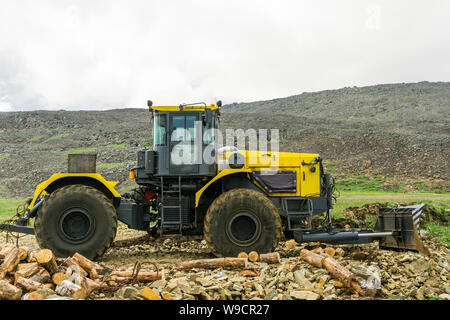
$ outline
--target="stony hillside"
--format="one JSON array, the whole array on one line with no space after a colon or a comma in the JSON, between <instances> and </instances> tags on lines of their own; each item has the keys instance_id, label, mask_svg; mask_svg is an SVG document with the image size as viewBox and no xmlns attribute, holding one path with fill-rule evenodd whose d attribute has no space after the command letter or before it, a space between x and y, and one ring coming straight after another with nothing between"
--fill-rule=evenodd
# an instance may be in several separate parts
<instances>
[{"instance_id":1,"label":"stony hillside","mask_svg":"<svg viewBox=\"0 0 450 320\"><path fill-rule=\"evenodd\" d=\"M327 168L339 179L350 185L355 183L388 190L407 191L449 191L450 120L450 83L423 83L382 85L359 88L348 88L303 94L267 101L227 104L222 109L221 128L280 129L281 151L318 152L327 160ZM120 181L119 190L124 191L134 184L128 180L128 169L135 165L136 150L152 145L152 126L147 109L121 109L105 111L44 111L0 113L0 196L29 197L38 183L47 178L53 173L67 171L67 153L94 152L98 154L98 171L108 178Z\"/></svg>"}]
</instances>

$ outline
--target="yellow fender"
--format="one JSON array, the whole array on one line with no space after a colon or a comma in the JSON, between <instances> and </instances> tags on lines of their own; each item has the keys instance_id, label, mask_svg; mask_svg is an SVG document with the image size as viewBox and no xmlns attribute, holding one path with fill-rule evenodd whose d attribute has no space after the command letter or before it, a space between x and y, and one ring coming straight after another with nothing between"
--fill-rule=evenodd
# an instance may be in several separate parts
<instances>
[{"instance_id":1,"label":"yellow fender","mask_svg":"<svg viewBox=\"0 0 450 320\"><path fill-rule=\"evenodd\" d=\"M197 207L202 194L211 184L225 176L232 174L239 173L251 173L252 171L251 169L247 169L244 168L240 169L224 169L211 180L195 193L195 207Z\"/></svg>"},{"instance_id":2,"label":"yellow fender","mask_svg":"<svg viewBox=\"0 0 450 320\"><path fill-rule=\"evenodd\" d=\"M96 173L63 173L61 174L54 174L47 180L41 183L37 186L32 200L28 208L31 210L39 196L46 193L46 189L48 189L52 184L61 179L72 178L82 178L93 179L99 182L108 189L115 198L121 198L121 195L113 187L119 182L115 181L108 181L103 178L100 174Z\"/></svg>"}]
</instances>

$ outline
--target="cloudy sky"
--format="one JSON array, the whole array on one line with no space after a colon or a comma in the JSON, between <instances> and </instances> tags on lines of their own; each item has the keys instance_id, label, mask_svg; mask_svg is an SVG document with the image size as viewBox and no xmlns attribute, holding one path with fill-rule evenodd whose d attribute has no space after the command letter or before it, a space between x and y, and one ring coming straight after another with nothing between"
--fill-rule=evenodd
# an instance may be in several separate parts
<instances>
[{"instance_id":1,"label":"cloudy sky","mask_svg":"<svg viewBox=\"0 0 450 320\"><path fill-rule=\"evenodd\" d=\"M450 0L410 1L320 0L312 1L188 0L181 1L127 0L86 0L22 1L0 0L0 111L48 109L105 109L127 107L145 107L147 99L153 100L155 105L172 105L202 101L213 103L220 98L225 103L262 100L321 90L386 83L429 81L450 81Z\"/></svg>"}]
</instances>

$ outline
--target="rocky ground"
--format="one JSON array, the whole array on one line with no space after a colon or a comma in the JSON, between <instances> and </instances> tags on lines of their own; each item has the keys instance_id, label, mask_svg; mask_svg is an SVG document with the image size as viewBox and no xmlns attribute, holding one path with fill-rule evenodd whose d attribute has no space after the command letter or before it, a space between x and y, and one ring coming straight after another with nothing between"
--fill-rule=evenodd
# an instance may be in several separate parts
<instances>
[{"instance_id":1,"label":"rocky ground","mask_svg":"<svg viewBox=\"0 0 450 320\"><path fill-rule=\"evenodd\" d=\"M282 241L276 250L281 255L281 264L255 263L251 265L259 271L252 276L244 276L241 270L228 270L220 268L211 270L196 270L184 271L180 269L182 261L214 257L203 239L179 241L175 238L155 239L148 238L145 232L134 231L121 226L114 244L98 262L118 270L132 270L136 262L140 262L143 266L141 270L155 270L153 263L164 272L165 279L155 281L147 285L162 299L204 300L213 299L233 300L238 299L280 299L284 300L299 299L331 299L335 300L368 299L353 293L337 280L331 278L327 270L310 266L300 256L300 250L304 248L311 249L326 245L314 244L292 246L290 242ZM379 268L380 286L375 297L369 299L448 299L450 295L450 252L448 247L422 232L422 238L426 247L432 252L430 257L411 251L400 252L379 249L376 243L364 245L340 246L345 252L344 256L334 256L336 260L356 274L366 278L374 273L375 267ZM144 284L136 284L111 292L96 293L90 299L140 299L139 293ZM37 248L37 244L32 236L25 236L19 239L19 244ZM4 232L0 237L0 241L6 241Z\"/></svg>"}]
</instances>

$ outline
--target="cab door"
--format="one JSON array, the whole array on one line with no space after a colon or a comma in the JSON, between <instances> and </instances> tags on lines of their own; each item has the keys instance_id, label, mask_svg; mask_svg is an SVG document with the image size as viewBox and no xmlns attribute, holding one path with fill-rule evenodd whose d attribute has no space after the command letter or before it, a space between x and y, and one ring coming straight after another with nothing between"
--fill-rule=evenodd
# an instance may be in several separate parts
<instances>
[{"instance_id":1,"label":"cab door","mask_svg":"<svg viewBox=\"0 0 450 320\"><path fill-rule=\"evenodd\" d=\"M171 130L169 139L170 143L169 164L170 162L169 174L182 174L184 175L199 174L199 163L196 158L197 152L197 146L195 143L195 139L197 135L195 123L196 121L200 121L198 112L181 112L179 113L173 113L170 118L170 126Z\"/></svg>"}]
</instances>

